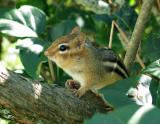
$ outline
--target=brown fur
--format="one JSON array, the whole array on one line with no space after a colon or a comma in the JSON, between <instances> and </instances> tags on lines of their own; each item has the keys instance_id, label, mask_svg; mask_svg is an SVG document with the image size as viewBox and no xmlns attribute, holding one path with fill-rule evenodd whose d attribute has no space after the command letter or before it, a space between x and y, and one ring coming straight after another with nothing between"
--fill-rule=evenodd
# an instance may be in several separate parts
<instances>
[{"instance_id":1,"label":"brown fur","mask_svg":"<svg viewBox=\"0 0 160 124\"><path fill-rule=\"evenodd\" d=\"M87 90L92 89L99 89L116 81L117 80L122 79L117 73L111 72L106 72L105 68L103 64L103 58L101 58L102 54L97 51L96 48L89 44L84 33L80 32L78 28L76 28L72 30L72 31L69 35L63 36L58 39L45 51L45 55L53 61L66 72L75 80L79 82L81 86L75 93L78 96L82 96ZM68 51L63 53L60 52L58 47L60 44L64 44L64 43L68 45L69 47Z\"/></svg>"}]
</instances>

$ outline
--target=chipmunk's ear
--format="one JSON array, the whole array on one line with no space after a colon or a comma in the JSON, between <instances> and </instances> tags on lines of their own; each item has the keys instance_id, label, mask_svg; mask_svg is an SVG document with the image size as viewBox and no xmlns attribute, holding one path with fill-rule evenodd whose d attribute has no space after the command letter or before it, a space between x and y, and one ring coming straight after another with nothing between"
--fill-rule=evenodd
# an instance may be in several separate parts
<instances>
[{"instance_id":1,"label":"chipmunk's ear","mask_svg":"<svg viewBox=\"0 0 160 124\"><path fill-rule=\"evenodd\" d=\"M82 48L84 47L86 40L86 35L85 34L81 32L77 37L76 42L77 48L81 49Z\"/></svg>"},{"instance_id":2,"label":"chipmunk's ear","mask_svg":"<svg viewBox=\"0 0 160 124\"><path fill-rule=\"evenodd\" d=\"M79 49L82 49L83 48L86 41L86 34L85 34L82 32L81 31L80 27L77 26L73 28L70 34L76 34L76 38L72 41L77 45L75 46Z\"/></svg>"},{"instance_id":3,"label":"chipmunk's ear","mask_svg":"<svg viewBox=\"0 0 160 124\"><path fill-rule=\"evenodd\" d=\"M81 30L80 27L77 26L73 28L70 34L80 34Z\"/></svg>"}]
</instances>

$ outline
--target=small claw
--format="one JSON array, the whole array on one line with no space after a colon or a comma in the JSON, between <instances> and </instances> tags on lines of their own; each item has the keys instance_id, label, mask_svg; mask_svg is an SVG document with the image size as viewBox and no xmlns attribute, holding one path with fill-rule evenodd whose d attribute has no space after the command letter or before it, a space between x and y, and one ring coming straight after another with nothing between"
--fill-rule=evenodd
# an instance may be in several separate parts
<instances>
[{"instance_id":1,"label":"small claw","mask_svg":"<svg viewBox=\"0 0 160 124\"><path fill-rule=\"evenodd\" d=\"M76 89L71 89L72 94L75 95L77 91Z\"/></svg>"},{"instance_id":2,"label":"small claw","mask_svg":"<svg viewBox=\"0 0 160 124\"><path fill-rule=\"evenodd\" d=\"M67 80L65 84L65 87L68 89L79 89L80 86L78 82L74 80Z\"/></svg>"},{"instance_id":3,"label":"small claw","mask_svg":"<svg viewBox=\"0 0 160 124\"><path fill-rule=\"evenodd\" d=\"M80 89L73 91L73 94L78 97L80 97L78 98L82 97L85 93L86 92L84 88L81 87Z\"/></svg>"},{"instance_id":4,"label":"small claw","mask_svg":"<svg viewBox=\"0 0 160 124\"><path fill-rule=\"evenodd\" d=\"M81 97L81 96L78 91L79 90L74 89L72 92L73 95L79 98Z\"/></svg>"}]
</instances>

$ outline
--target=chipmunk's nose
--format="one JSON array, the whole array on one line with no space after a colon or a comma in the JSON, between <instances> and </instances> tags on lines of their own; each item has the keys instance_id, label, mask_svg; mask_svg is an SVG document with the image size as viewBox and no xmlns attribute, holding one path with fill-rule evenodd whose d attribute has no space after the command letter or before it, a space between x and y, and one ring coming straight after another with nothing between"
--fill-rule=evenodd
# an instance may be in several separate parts
<instances>
[{"instance_id":1,"label":"chipmunk's nose","mask_svg":"<svg viewBox=\"0 0 160 124\"><path fill-rule=\"evenodd\" d=\"M45 56L49 56L49 52L46 50L44 53Z\"/></svg>"}]
</instances>

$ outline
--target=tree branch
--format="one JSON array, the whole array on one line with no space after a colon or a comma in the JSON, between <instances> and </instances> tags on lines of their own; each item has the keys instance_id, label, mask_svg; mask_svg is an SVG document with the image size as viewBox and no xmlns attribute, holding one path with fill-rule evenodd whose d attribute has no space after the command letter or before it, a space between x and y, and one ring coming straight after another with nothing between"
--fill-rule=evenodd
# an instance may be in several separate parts
<instances>
[{"instance_id":1,"label":"tree branch","mask_svg":"<svg viewBox=\"0 0 160 124\"><path fill-rule=\"evenodd\" d=\"M14 116L14 119L18 122L22 124L34 124L39 121L41 121L46 124L64 124L62 123L69 124L75 124L82 123L84 119L90 117L96 112L104 112L102 113L109 111L109 107L102 101L102 99L91 92L86 93L86 95L80 99L72 95L71 92L64 88L58 86L45 84L43 82L42 84L37 81L33 81L11 71L8 71L4 68L0 66L0 105L1 105L10 110Z\"/></svg>"},{"instance_id":2,"label":"tree branch","mask_svg":"<svg viewBox=\"0 0 160 124\"><path fill-rule=\"evenodd\" d=\"M125 56L124 63L129 71L132 66L136 56L138 48L139 48L140 43L142 36L145 26L146 23L148 19L150 11L151 11L152 6L154 2L154 0L145 0L143 3L141 10L136 23L133 33L131 38L130 43L128 46L128 48Z\"/></svg>"}]
</instances>

